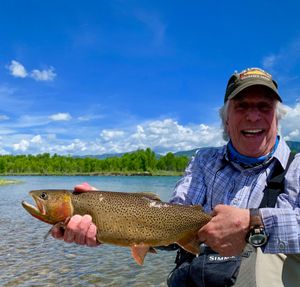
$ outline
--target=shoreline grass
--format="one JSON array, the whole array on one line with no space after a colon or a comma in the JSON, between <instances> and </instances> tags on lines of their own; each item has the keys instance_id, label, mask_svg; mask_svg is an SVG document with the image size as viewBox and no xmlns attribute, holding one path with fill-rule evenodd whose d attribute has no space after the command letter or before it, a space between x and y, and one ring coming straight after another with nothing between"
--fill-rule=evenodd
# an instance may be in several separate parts
<instances>
[{"instance_id":1,"label":"shoreline grass","mask_svg":"<svg viewBox=\"0 0 300 287\"><path fill-rule=\"evenodd\" d=\"M134 172L118 172L120 171L115 172L111 171L113 172L92 172L86 173L82 172L74 173L8 173L0 174L0 176L182 176L184 172L169 171L165 171L143 172L138 172L140 171ZM11 180L5 179L0 179L1 180L5 181L9 181Z\"/></svg>"},{"instance_id":2,"label":"shoreline grass","mask_svg":"<svg viewBox=\"0 0 300 287\"><path fill-rule=\"evenodd\" d=\"M18 180L6 179L0 178L0 186L12 184L17 184L22 182Z\"/></svg>"}]
</instances>

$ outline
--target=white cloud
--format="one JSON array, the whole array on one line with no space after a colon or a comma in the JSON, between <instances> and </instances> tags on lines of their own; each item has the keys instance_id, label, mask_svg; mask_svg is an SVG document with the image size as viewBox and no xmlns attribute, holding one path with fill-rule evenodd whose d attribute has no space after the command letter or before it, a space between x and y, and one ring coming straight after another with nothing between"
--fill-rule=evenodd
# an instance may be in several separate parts
<instances>
[{"instance_id":1,"label":"white cloud","mask_svg":"<svg viewBox=\"0 0 300 287\"><path fill-rule=\"evenodd\" d=\"M9 70L11 75L15 77L24 78L28 76L28 74L24 66L20 63L14 60L12 60L10 65L8 67Z\"/></svg>"},{"instance_id":2,"label":"white cloud","mask_svg":"<svg viewBox=\"0 0 300 287\"><path fill-rule=\"evenodd\" d=\"M97 154L121 152L126 152L149 147L157 152L164 153L171 151L174 152L181 150L187 150L205 146L215 146L223 144L222 133L218 127L201 124L197 125L184 125L180 124L174 119L169 118L167 119L142 122L133 126L129 126L123 129L103 129L97 138L87 138L88 135L94 131L94 127L80 127L85 129L84 135L78 130L74 133L75 127L72 122L72 128L65 129L61 133L59 125L56 132L49 132L49 122L45 128L36 127L36 125L32 127L32 133L23 134L21 133L15 133L6 138L4 133L1 141L0 148L16 153L36 154L45 152L63 154ZM83 138L73 138L68 134L68 129L74 135L79 134ZM62 120L66 116L58 116L53 118ZM34 135L34 131L40 131Z\"/></svg>"},{"instance_id":3,"label":"white cloud","mask_svg":"<svg viewBox=\"0 0 300 287\"><path fill-rule=\"evenodd\" d=\"M34 69L30 72L27 72L25 67L19 62L15 60L12 60L10 65L7 66L8 70L9 70L11 75L15 77L22 78L26 78L28 77L33 79L37 81L53 81L56 76L56 74L53 67L51 67L48 69L42 70Z\"/></svg>"},{"instance_id":4,"label":"white cloud","mask_svg":"<svg viewBox=\"0 0 300 287\"><path fill-rule=\"evenodd\" d=\"M63 143L49 144L44 150L51 153L66 154L77 154L75 155L84 154L88 154L90 150L90 146L89 149L87 147L88 143L81 141L83 140L78 139L74 139L73 141Z\"/></svg>"},{"instance_id":5,"label":"white cloud","mask_svg":"<svg viewBox=\"0 0 300 287\"><path fill-rule=\"evenodd\" d=\"M128 152L149 147L157 152L161 153L174 152L184 150L188 150L208 146L220 146L225 143L222 138L222 131L219 124L211 125L201 123L197 124L182 124L171 118L141 122L132 125L117 129L104 129L100 131L94 126L82 121L71 121L70 123L62 122L72 118L68 113L58 113L51 116L51 120L56 123L49 122L49 117L25 118L17 125L9 125L14 130L9 130L4 126L4 122L0 123L3 127L0 128L0 152L19 154L17 153L35 154L45 152L63 154L75 154L75 155L112 153L121 152ZM289 107L287 115L280 123L283 137L287 140L300 141L300 130L299 126L300 118L300 102L295 105ZM36 125L37 121L43 124Z\"/></svg>"},{"instance_id":6,"label":"white cloud","mask_svg":"<svg viewBox=\"0 0 300 287\"><path fill-rule=\"evenodd\" d=\"M101 134L100 134L103 139L107 141L110 140L117 138L123 137L124 133L123 131L115 130L106 130L106 129L102 131Z\"/></svg>"},{"instance_id":7,"label":"white cloud","mask_svg":"<svg viewBox=\"0 0 300 287\"><path fill-rule=\"evenodd\" d=\"M34 151L32 150L38 148L39 152L41 152L40 148L42 148L41 143L42 145L42 137L39 135L35 135L37 136L33 136L30 140L28 139L21 139L19 142L12 145L14 151L19 152L25 153L26 152L30 153Z\"/></svg>"},{"instance_id":8,"label":"white cloud","mask_svg":"<svg viewBox=\"0 0 300 287\"><path fill-rule=\"evenodd\" d=\"M15 144L13 144L13 148L15 151L19 151L23 152L27 151L30 145L29 141L22 139L19 143Z\"/></svg>"},{"instance_id":9,"label":"white cloud","mask_svg":"<svg viewBox=\"0 0 300 287\"><path fill-rule=\"evenodd\" d=\"M90 114L86 114L88 115L83 115L78 117L77 119L80 121L89 121L94 120L101 119L105 116L103 115L98 115Z\"/></svg>"},{"instance_id":10,"label":"white cloud","mask_svg":"<svg viewBox=\"0 0 300 287\"><path fill-rule=\"evenodd\" d=\"M69 113L56 113L58 114L54 114L48 117L50 118L50 119L54 121L67 121L71 120L72 117L71 116Z\"/></svg>"},{"instance_id":11,"label":"white cloud","mask_svg":"<svg viewBox=\"0 0 300 287\"><path fill-rule=\"evenodd\" d=\"M53 81L56 76L56 74L53 67L51 67L47 70L42 70L42 71L35 69L30 73L30 77L37 81Z\"/></svg>"},{"instance_id":12,"label":"white cloud","mask_svg":"<svg viewBox=\"0 0 300 287\"><path fill-rule=\"evenodd\" d=\"M11 119L6 115L0 115L0 121L3 121Z\"/></svg>"},{"instance_id":13,"label":"white cloud","mask_svg":"<svg viewBox=\"0 0 300 287\"><path fill-rule=\"evenodd\" d=\"M300 62L300 37L299 39L295 39L289 43L283 46L277 51L273 52L266 56L262 60L262 66L276 77L276 79L282 83L289 82L298 79L298 75L291 75L291 71L293 71L295 67L299 66Z\"/></svg>"},{"instance_id":14,"label":"white cloud","mask_svg":"<svg viewBox=\"0 0 300 287\"><path fill-rule=\"evenodd\" d=\"M300 121L300 103L297 103L294 107L290 107L288 108L288 112L284 119L281 122L281 130L285 140L300 141L299 123Z\"/></svg>"},{"instance_id":15,"label":"white cloud","mask_svg":"<svg viewBox=\"0 0 300 287\"><path fill-rule=\"evenodd\" d=\"M2 148L0 148L0 155L8 155L11 153L6 150Z\"/></svg>"},{"instance_id":16,"label":"white cloud","mask_svg":"<svg viewBox=\"0 0 300 287\"><path fill-rule=\"evenodd\" d=\"M102 131L101 136L106 140L111 140L108 142L103 142L104 145L109 152L123 152L149 147L157 151L162 152L185 150L191 149L203 146L214 146L223 144L222 134L219 128L207 126L202 124L198 125L185 126L178 124L178 122L172 119L161 120L151 121L136 125L135 129L130 128L115 134Z\"/></svg>"},{"instance_id":17,"label":"white cloud","mask_svg":"<svg viewBox=\"0 0 300 287\"><path fill-rule=\"evenodd\" d=\"M295 139L299 138L300 133L299 130L300 129L296 129L292 131L291 132L283 138L288 141L293 141Z\"/></svg>"},{"instance_id":18,"label":"white cloud","mask_svg":"<svg viewBox=\"0 0 300 287\"><path fill-rule=\"evenodd\" d=\"M132 136L132 138L134 138L140 141L142 141L146 139L146 136L144 128L141 125L137 125L136 127L136 131Z\"/></svg>"},{"instance_id":19,"label":"white cloud","mask_svg":"<svg viewBox=\"0 0 300 287\"><path fill-rule=\"evenodd\" d=\"M37 135L33 137L30 141L32 143L37 144L41 144L42 142L42 137L39 135Z\"/></svg>"}]
</instances>

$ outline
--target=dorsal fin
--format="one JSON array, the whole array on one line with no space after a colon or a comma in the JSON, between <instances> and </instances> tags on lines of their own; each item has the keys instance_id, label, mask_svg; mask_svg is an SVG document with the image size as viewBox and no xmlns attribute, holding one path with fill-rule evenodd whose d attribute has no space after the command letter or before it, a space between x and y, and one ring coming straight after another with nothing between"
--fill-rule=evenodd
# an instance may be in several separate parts
<instances>
[{"instance_id":1,"label":"dorsal fin","mask_svg":"<svg viewBox=\"0 0 300 287\"><path fill-rule=\"evenodd\" d=\"M133 193L134 195L142 197L153 200L160 201L161 201L161 200L157 194L150 192L140 192L136 193Z\"/></svg>"}]
</instances>

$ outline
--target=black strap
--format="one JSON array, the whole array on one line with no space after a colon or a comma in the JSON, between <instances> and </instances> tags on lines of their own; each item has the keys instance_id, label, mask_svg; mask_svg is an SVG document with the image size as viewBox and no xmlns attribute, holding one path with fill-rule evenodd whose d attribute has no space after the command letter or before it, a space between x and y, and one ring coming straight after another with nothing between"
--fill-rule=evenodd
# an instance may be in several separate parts
<instances>
[{"instance_id":1,"label":"black strap","mask_svg":"<svg viewBox=\"0 0 300 287\"><path fill-rule=\"evenodd\" d=\"M284 170L279 162L280 161L276 161L274 170L271 176L267 181L267 185L264 190L264 195L260 205L259 208L268 207L275 207L277 199L280 193L284 192L284 181L285 175L290 165L294 158L294 154L290 153L288 161L285 169Z\"/></svg>"}]
</instances>

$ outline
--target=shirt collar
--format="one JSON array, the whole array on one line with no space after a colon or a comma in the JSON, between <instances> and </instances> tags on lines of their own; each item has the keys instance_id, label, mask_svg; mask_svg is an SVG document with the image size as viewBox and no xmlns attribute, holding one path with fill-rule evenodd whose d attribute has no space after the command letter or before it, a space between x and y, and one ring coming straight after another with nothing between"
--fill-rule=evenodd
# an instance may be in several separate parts
<instances>
[{"instance_id":1,"label":"shirt collar","mask_svg":"<svg viewBox=\"0 0 300 287\"><path fill-rule=\"evenodd\" d=\"M279 140L278 145L275 151L272 156L268 162L269 162L274 158L276 158L280 163L283 168L284 169L285 169L288 159L290 151L290 149L284 140L279 136L278 135ZM235 165L233 166L238 166L242 169L244 169L246 168L241 166L241 165L233 163L229 158L229 155L227 150L227 146L226 144L223 148L222 153L223 151L223 159L228 162L230 162ZM258 168L256 167L255 167L253 168Z\"/></svg>"},{"instance_id":2,"label":"shirt collar","mask_svg":"<svg viewBox=\"0 0 300 287\"><path fill-rule=\"evenodd\" d=\"M286 167L290 152L291 152L290 149L285 141L285 140L280 137L279 138L279 143L277 148L273 155L273 158L276 158L280 163L283 169Z\"/></svg>"}]
</instances>

